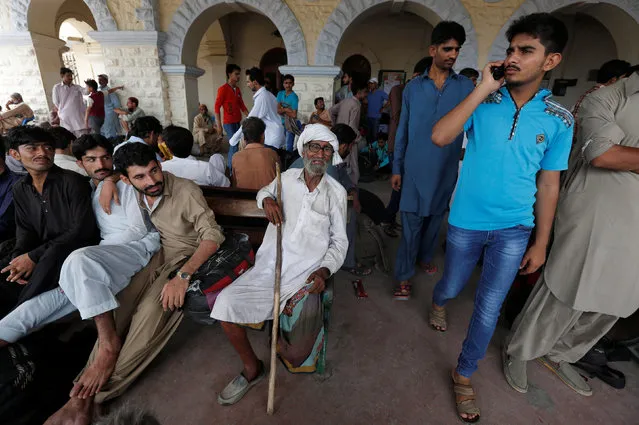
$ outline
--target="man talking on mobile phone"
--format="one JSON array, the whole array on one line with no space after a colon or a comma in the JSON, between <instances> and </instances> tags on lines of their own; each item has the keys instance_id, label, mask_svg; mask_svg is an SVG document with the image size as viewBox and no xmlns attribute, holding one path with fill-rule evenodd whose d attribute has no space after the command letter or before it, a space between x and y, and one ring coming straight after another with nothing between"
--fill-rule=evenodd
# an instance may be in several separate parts
<instances>
[{"instance_id":1,"label":"man talking on mobile phone","mask_svg":"<svg viewBox=\"0 0 639 425\"><path fill-rule=\"evenodd\" d=\"M443 148L453 142L462 131L466 132L469 140L459 181L457 193L450 212L444 275L434 289L430 323L435 330L445 331L447 326L445 308L446 303L457 296L465 286L482 252L484 256L483 268L477 288L474 309L456 369L452 372L458 415L464 422L473 423L479 420L480 413L470 379L485 354L496 325L502 304L517 273L532 273L542 266L545 260L559 193L561 171L567 169L573 131L573 118L570 112L551 99L551 92L540 88L545 73L557 67L568 39L567 29L561 21L549 14L539 13L521 17L511 25L506 34L509 42L505 60L487 64L483 71L483 80L468 97L434 126L432 138L434 144ZM490 71L503 65L505 72L503 78L495 79ZM535 242L528 248L529 239L537 218Z\"/></svg>"}]
</instances>

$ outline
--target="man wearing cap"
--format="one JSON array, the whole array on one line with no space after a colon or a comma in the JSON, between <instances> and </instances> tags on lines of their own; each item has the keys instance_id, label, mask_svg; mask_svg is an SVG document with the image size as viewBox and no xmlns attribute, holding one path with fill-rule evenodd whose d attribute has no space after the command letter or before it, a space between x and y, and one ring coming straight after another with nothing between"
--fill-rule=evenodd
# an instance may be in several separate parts
<instances>
[{"instance_id":1,"label":"man wearing cap","mask_svg":"<svg viewBox=\"0 0 639 425\"><path fill-rule=\"evenodd\" d=\"M121 108L121 104L117 95L110 91L108 75L102 74L98 76L99 91L106 92L104 95L104 103L105 117L104 122L101 128L101 134L107 138L113 138L119 135L122 129L118 116L115 110Z\"/></svg>"},{"instance_id":2,"label":"man wearing cap","mask_svg":"<svg viewBox=\"0 0 639 425\"><path fill-rule=\"evenodd\" d=\"M388 94L383 90L379 88L378 78L371 78L368 83L369 88L369 92L367 97L368 101L367 116L367 123L368 127L367 138L368 143L371 144L376 141L379 125L379 121L381 117L382 111L388 102L389 100Z\"/></svg>"},{"instance_id":3,"label":"man wearing cap","mask_svg":"<svg viewBox=\"0 0 639 425\"><path fill-rule=\"evenodd\" d=\"M298 140L297 148L304 161L304 169L290 169L282 174L282 209L277 202L277 179L260 190L257 196L257 206L264 209L270 222L253 267L221 292L216 300L211 317L220 321L223 329L244 364L243 372L231 381L218 397L218 402L223 405L233 404L240 400L248 390L265 377L265 368L250 345L244 325L253 328L261 328L264 321L273 319L273 284L276 256L276 226L282 226L282 247L280 336L278 343L279 355L290 372L313 372L324 335L320 295L328 278L339 269L344 261L348 247L346 231L347 193L340 183L326 173L328 165L341 163L336 136L322 124L306 125Z\"/></svg>"}]
</instances>

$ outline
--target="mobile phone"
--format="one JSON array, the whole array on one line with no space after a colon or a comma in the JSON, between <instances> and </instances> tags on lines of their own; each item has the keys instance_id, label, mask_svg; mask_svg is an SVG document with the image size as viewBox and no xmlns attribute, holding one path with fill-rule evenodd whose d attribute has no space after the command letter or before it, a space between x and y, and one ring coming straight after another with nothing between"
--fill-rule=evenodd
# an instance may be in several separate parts
<instances>
[{"instance_id":1,"label":"mobile phone","mask_svg":"<svg viewBox=\"0 0 639 425\"><path fill-rule=\"evenodd\" d=\"M502 66L495 66L491 67L491 73L493 77L496 81L500 80L504 77L505 73L505 69L504 65L500 65Z\"/></svg>"}]
</instances>

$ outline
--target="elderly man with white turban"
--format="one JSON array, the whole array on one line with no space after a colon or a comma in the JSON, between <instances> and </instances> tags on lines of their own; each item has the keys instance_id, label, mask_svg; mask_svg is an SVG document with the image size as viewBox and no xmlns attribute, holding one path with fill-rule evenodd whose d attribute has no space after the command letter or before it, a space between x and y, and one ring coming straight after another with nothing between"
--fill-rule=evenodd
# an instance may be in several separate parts
<instances>
[{"instance_id":1,"label":"elderly man with white turban","mask_svg":"<svg viewBox=\"0 0 639 425\"><path fill-rule=\"evenodd\" d=\"M258 191L257 206L264 209L270 222L262 244L256 255L255 266L219 293L210 317L220 321L227 336L244 364L243 372L232 380L218 397L218 403L225 405L234 404L242 398L247 391L266 376L264 365L257 357L247 337L245 326L260 328L264 321L273 319L273 303L276 249L276 226L282 226L282 260L280 333L278 345L279 354L290 372L313 372L324 335L320 294L328 278L340 268L344 261L348 247L346 227L347 195L342 185L326 173L329 164L337 164L342 161L339 155L337 137L327 128L320 124L306 126L298 141L298 150L304 161L304 169L290 169L282 174L282 209L277 205L277 180Z\"/></svg>"}]
</instances>

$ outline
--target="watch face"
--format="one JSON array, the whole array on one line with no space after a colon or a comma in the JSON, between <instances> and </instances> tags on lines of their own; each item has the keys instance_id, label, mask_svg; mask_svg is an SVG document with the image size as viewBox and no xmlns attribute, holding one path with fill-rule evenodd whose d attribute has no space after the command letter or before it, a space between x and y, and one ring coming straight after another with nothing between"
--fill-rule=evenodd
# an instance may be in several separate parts
<instances>
[{"instance_id":1,"label":"watch face","mask_svg":"<svg viewBox=\"0 0 639 425\"><path fill-rule=\"evenodd\" d=\"M184 272L180 272L179 274L178 272L178 276L182 279L186 279L190 278L190 275L188 273Z\"/></svg>"}]
</instances>

